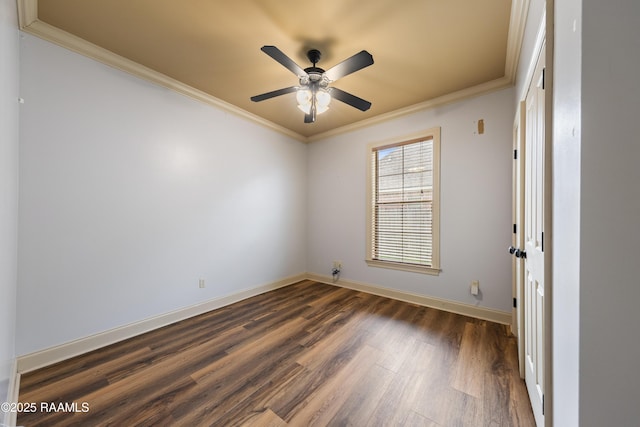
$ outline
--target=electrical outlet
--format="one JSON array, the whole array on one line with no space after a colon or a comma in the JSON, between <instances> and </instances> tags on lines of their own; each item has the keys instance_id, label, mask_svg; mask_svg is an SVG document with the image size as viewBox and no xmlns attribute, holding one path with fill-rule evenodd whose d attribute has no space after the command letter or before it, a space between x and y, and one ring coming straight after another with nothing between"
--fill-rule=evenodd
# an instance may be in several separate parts
<instances>
[{"instance_id":1,"label":"electrical outlet","mask_svg":"<svg viewBox=\"0 0 640 427\"><path fill-rule=\"evenodd\" d=\"M342 265L341 261L333 261L333 268L336 269L341 270L342 266Z\"/></svg>"},{"instance_id":2,"label":"electrical outlet","mask_svg":"<svg viewBox=\"0 0 640 427\"><path fill-rule=\"evenodd\" d=\"M479 293L479 282L478 280L474 280L471 282L471 286L470 291L472 295L477 296Z\"/></svg>"},{"instance_id":3,"label":"electrical outlet","mask_svg":"<svg viewBox=\"0 0 640 427\"><path fill-rule=\"evenodd\" d=\"M199 288L205 288L205 280L203 279L199 279Z\"/></svg>"}]
</instances>

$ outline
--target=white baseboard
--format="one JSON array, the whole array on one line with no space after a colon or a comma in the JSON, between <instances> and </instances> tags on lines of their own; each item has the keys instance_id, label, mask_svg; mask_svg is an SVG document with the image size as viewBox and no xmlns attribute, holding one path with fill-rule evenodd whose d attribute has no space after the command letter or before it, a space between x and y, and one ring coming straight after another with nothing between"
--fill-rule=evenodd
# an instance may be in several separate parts
<instances>
[{"instance_id":1,"label":"white baseboard","mask_svg":"<svg viewBox=\"0 0 640 427\"><path fill-rule=\"evenodd\" d=\"M341 279L334 282L330 276L325 276L311 273L307 273L307 279L351 289L398 300L438 309L479 319L486 320L507 325L511 325L512 317L511 313L493 309L475 306L454 301L414 294L364 283Z\"/></svg>"},{"instance_id":2,"label":"white baseboard","mask_svg":"<svg viewBox=\"0 0 640 427\"><path fill-rule=\"evenodd\" d=\"M305 274L298 274L281 280L238 292L227 296L214 299L130 324L39 351L18 357L17 362L17 370L18 374L32 371L115 343L157 329L179 321L205 313L260 294L296 283L307 278Z\"/></svg>"},{"instance_id":3,"label":"white baseboard","mask_svg":"<svg viewBox=\"0 0 640 427\"><path fill-rule=\"evenodd\" d=\"M511 324L511 313L487 308L479 307L448 300L414 294L364 283L340 279L335 283L330 276L324 276L311 273L307 273L294 276L191 306L76 340L19 357L16 361L15 376L15 384L10 385L10 392L14 393L17 402L18 395L20 374L36 370L53 364L171 324L192 317L232 304L239 301L307 279L412 303L507 325Z\"/></svg>"}]
</instances>

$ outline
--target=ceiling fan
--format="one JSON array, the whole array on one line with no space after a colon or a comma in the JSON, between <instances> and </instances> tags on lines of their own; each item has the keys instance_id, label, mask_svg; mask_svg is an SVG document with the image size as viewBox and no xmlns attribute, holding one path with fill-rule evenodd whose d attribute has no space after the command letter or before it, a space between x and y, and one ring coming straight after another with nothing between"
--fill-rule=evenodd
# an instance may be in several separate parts
<instances>
[{"instance_id":1,"label":"ceiling fan","mask_svg":"<svg viewBox=\"0 0 640 427\"><path fill-rule=\"evenodd\" d=\"M345 76L360 70L373 64L374 60L371 54L364 50L339 63L326 71L316 66L320 59L322 53L316 49L312 49L307 52L307 57L313 66L303 69L275 46L263 46L261 50L275 60L295 74L299 80L299 85L285 88L250 97L252 101L258 102L282 95L295 92L299 108L305 112L304 123L315 123L316 115L326 111L332 98L336 99L362 111L366 111L371 107L371 103L363 99L334 87L329 87L329 84Z\"/></svg>"}]
</instances>

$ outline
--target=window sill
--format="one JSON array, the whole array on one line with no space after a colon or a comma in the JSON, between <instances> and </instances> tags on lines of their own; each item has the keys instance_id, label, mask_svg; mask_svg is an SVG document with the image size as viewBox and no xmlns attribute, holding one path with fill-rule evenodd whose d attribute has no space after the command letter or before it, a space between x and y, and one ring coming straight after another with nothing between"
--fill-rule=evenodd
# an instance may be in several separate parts
<instances>
[{"instance_id":1,"label":"window sill","mask_svg":"<svg viewBox=\"0 0 640 427\"><path fill-rule=\"evenodd\" d=\"M441 273L441 269L432 267L421 266L384 261L367 259L366 262L368 266L374 267L391 269L405 271L413 272L437 276Z\"/></svg>"}]
</instances>

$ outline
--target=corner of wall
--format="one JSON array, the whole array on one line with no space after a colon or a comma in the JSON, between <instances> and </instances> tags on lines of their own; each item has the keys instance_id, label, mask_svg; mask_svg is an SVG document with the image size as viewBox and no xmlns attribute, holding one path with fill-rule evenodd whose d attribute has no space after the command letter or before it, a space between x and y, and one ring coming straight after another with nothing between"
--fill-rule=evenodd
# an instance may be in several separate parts
<instances>
[{"instance_id":1,"label":"corner of wall","mask_svg":"<svg viewBox=\"0 0 640 427\"><path fill-rule=\"evenodd\" d=\"M19 37L17 7L15 0L0 0L0 183L0 293L3 297L0 301L0 401L10 401L14 398L16 370L15 347L15 334L17 278L17 234L18 212L18 171L19 57ZM7 425L11 420L4 420ZM10 418L10 414L3 415Z\"/></svg>"}]
</instances>

